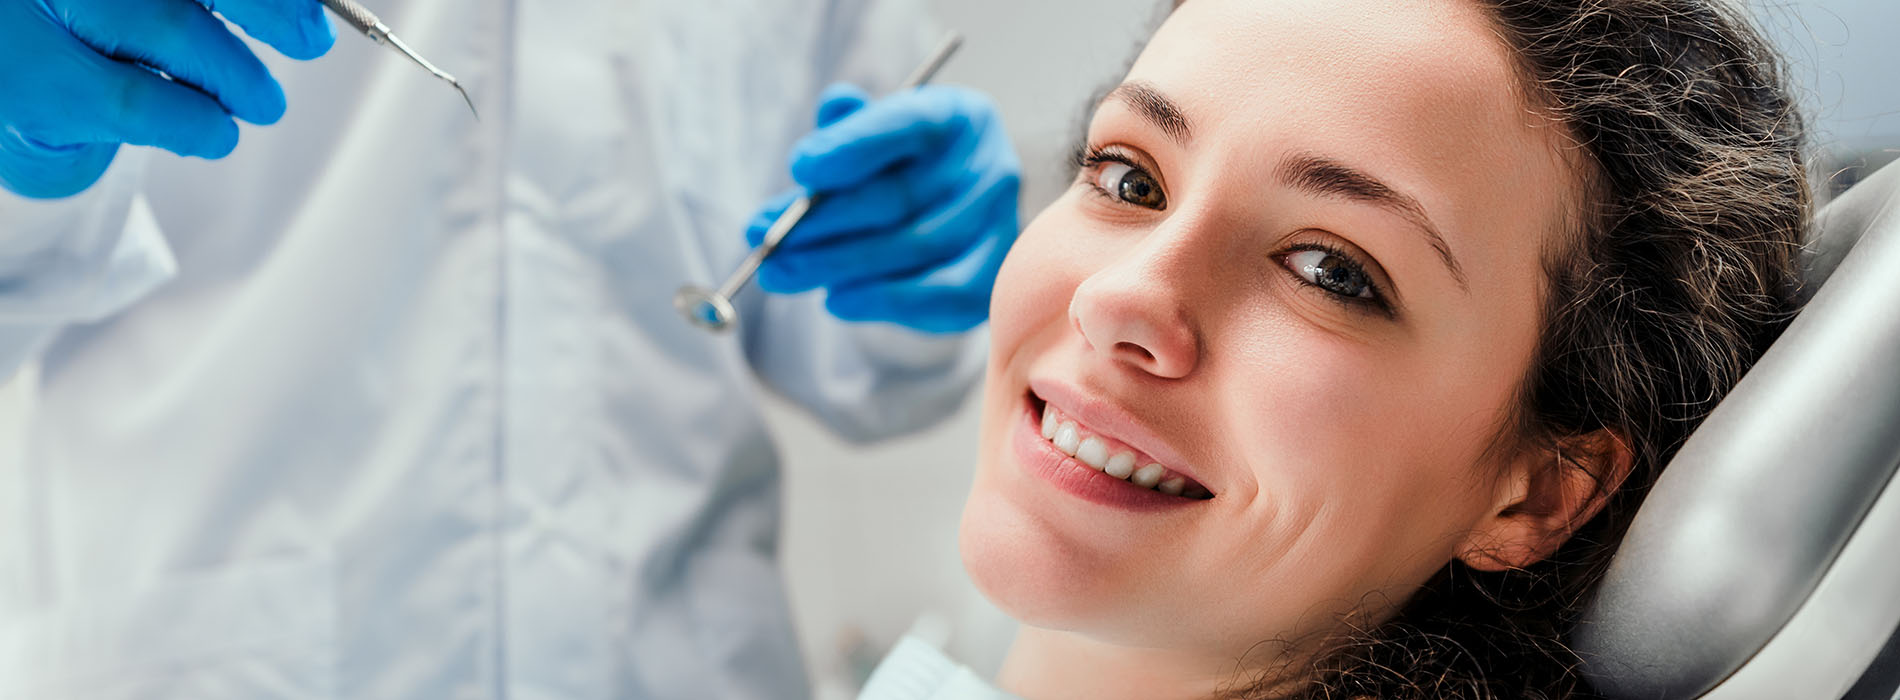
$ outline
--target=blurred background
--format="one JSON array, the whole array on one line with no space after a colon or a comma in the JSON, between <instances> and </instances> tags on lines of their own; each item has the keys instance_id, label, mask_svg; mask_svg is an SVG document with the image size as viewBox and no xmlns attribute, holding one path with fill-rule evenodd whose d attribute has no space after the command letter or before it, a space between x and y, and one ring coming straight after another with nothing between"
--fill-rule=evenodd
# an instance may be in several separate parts
<instances>
[{"instance_id":1,"label":"blurred background","mask_svg":"<svg viewBox=\"0 0 1900 700\"><path fill-rule=\"evenodd\" d=\"M1900 2L1889 0L1805 0L1801 2L1746 0L1753 16L1788 60L1788 76L1811 119L1817 195L1823 198L1847 188L1867 174L1900 157Z\"/></svg>"},{"instance_id":2,"label":"blurred background","mask_svg":"<svg viewBox=\"0 0 1900 700\"><path fill-rule=\"evenodd\" d=\"M951 655L985 676L995 673L1014 631L1014 624L985 601L964 576L956 549L956 525L970 480L977 426L974 396L955 418L929 432L869 449L845 445L785 404L768 405L768 416L783 453L786 475L786 521L782 552L805 658L822 700L848 699L889 645L909 630L944 644ZM941 24L964 33L968 43L939 80L984 89L997 100L1025 165L1024 223L1066 187L1066 157L1092 93L1116 79L1162 14L1163 0L928 0ZM1824 198L1900 155L1900 0L1825 0L1798 2L1748 1L1748 9L1789 60L1789 76L1812 119L1817 194Z\"/></svg>"}]
</instances>

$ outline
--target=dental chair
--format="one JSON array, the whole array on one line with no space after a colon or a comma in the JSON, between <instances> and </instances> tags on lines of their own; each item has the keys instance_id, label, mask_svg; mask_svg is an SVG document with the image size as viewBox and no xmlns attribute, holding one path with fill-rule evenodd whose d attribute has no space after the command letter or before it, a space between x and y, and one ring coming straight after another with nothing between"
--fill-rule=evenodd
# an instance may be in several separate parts
<instances>
[{"instance_id":1,"label":"dental chair","mask_svg":"<svg viewBox=\"0 0 1900 700\"><path fill-rule=\"evenodd\" d=\"M1611 700L1894 700L1900 696L1900 487L1889 483L1900 460L1900 162L1873 173L1820 211L1805 266L1811 301L1779 339L1688 440L1647 497L1593 601L1571 636L1592 685Z\"/></svg>"}]
</instances>

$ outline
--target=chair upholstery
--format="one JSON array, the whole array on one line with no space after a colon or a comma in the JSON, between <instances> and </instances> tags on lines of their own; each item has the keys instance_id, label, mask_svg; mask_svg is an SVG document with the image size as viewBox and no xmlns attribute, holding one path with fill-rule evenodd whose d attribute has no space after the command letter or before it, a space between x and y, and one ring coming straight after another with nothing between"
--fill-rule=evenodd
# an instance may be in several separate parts
<instances>
[{"instance_id":1,"label":"chair upholstery","mask_svg":"<svg viewBox=\"0 0 1900 700\"><path fill-rule=\"evenodd\" d=\"M1889 700L1900 671L1900 650L1887 645L1900 619L1900 488L1886 489L1900 459L1900 163L1877 171L1820 211L1805 263L1810 301L1775 344L1710 415L1671 462L1640 510L1585 617L1571 636L1593 685L1613 700L1671 700L1700 698L1838 699L1848 692Z\"/></svg>"}]
</instances>

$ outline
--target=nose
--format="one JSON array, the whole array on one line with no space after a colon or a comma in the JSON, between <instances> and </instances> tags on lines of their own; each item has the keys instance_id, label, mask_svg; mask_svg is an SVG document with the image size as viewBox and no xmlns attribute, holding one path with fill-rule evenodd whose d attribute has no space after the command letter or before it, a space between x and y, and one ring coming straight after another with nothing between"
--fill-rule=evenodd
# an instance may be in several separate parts
<instances>
[{"instance_id":1,"label":"nose","mask_svg":"<svg viewBox=\"0 0 1900 700\"><path fill-rule=\"evenodd\" d=\"M1185 301L1184 290L1151 260L1128 259L1097 272L1078 285L1069 307L1070 320L1092 350L1112 361L1163 379L1180 379L1188 376L1198 363L1203 348Z\"/></svg>"}]
</instances>

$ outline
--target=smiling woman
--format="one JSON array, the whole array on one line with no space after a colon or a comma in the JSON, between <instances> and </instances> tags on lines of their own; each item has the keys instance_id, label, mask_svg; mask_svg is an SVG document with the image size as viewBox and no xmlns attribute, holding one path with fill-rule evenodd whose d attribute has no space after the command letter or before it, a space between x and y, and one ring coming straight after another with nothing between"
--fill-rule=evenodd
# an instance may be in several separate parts
<instances>
[{"instance_id":1,"label":"smiling woman","mask_svg":"<svg viewBox=\"0 0 1900 700\"><path fill-rule=\"evenodd\" d=\"M1092 116L1071 189L1026 228L997 279L980 462L961 531L966 566L986 595L1025 624L999 682L1026 698L1590 698L1561 637L1661 465L1779 331L1793 309L1794 263L1808 211L1798 122L1762 42L1720 3L1695 0L1195 0L1180 5Z\"/></svg>"}]
</instances>

